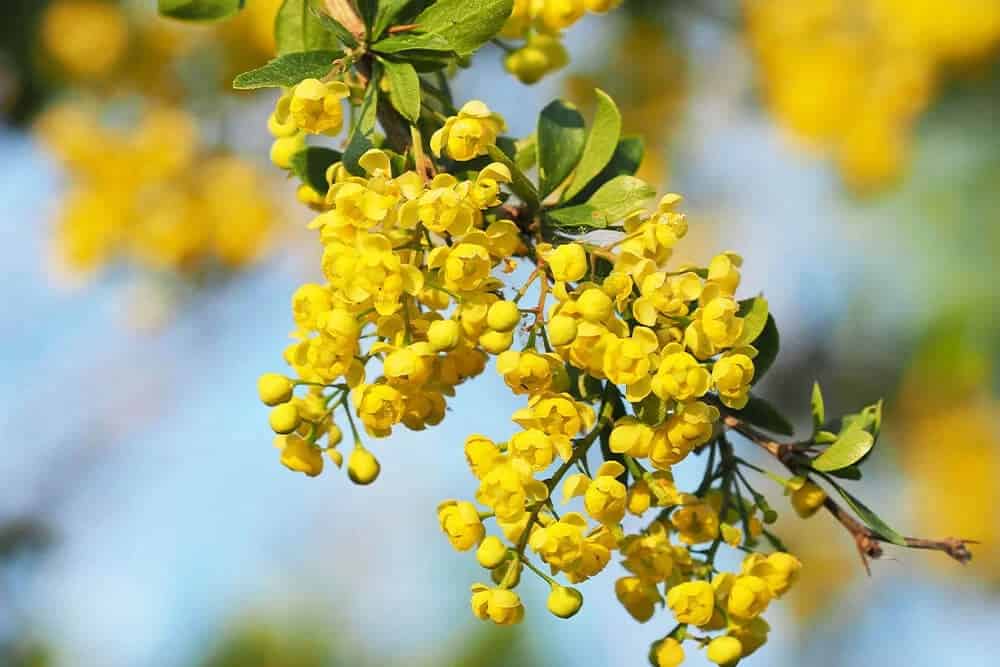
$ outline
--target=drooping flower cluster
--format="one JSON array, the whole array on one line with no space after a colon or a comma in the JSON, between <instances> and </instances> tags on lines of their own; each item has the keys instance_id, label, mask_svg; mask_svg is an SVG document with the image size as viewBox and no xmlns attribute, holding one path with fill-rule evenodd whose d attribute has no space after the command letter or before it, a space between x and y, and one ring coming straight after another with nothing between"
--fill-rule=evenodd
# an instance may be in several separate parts
<instances>
[{"instance_id":1,"label":"drooping flower cluster","mask_svg":"<svg viewBox=\"0 0 1000 667\"><path fill-rule=\"evenodd\" d=\"M569 57L561 40L562 33L580 20L588 12L605 13L621 4L621 0L515 0L512 12L500 35L505 38L524 40L524 45L508 53L505 62L506 69L522 82L528 84L535 83L548 74L565 67L569 62Z\"/></svg>"}]
</instances>

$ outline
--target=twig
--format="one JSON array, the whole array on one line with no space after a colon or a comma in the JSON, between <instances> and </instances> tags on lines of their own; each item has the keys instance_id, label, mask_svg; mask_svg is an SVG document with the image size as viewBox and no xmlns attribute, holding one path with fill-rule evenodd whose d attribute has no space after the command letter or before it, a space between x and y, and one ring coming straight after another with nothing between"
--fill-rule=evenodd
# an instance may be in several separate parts
<instances>
[{"instance_id":1,"label":"twig","mask_svg":"<svg viewBox=\"0 0 1000 667\"><path fill-rule=\"evenodd\" d=\"M824 502L824 507L853 537L866 572L870 575L869 559L878 559L884 554L882 544L889 541L863 524L828 495ZM779 461L794 474L796 454L800 449L800 445L791 443L779 443L731 414L724 414L724 424L756 444ZM976 541L949 537L939 540L932 540L923 538L905 537L906 546L910 548L941 551L960 563L965 564L973 557L966 545L978 543Z\"/></svg>"}]
</instances>

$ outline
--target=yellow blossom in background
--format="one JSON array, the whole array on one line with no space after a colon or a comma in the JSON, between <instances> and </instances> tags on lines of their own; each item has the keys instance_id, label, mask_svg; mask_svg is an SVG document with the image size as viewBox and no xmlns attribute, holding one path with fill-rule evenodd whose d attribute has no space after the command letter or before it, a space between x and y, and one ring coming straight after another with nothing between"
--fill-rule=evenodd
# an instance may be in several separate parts
<instances>
[{"instance_id":1,"label":"yellow blossom in background","mask_svg":"<svg viewBox=\"0 0 1000 667\"><path fill-rule=\"evenodd\" d=\"M96 0L58 0L47 7L42 19L41 36L43 47L61 69L71 76L82 77L99 77L109 75L123 58L128 47L128 27L127 20L121 9L113 4Z\"/></svg>"}]
</instances>

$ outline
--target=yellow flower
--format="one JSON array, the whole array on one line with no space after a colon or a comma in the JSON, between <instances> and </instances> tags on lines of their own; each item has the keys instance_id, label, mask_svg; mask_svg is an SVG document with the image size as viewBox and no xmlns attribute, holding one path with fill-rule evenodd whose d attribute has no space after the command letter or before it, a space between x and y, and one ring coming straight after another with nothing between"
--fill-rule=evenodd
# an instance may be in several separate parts
<instances>
[{"instance_id":1,"label":"yellow flower","mask_svg":"<svg viewBox=\"0 0 1000 667\"><path fill-rule=\"evenodd\" d=\"M584 517L578 513L573 512L563 515L559 520L533 532L529 540L529 545L547 564L551 566L554 572L575 570L583 556L584 544L584 532L588 526Z\"/></svg>"},{"instance_id":2,"label":"yellow flower","mask_svg":"<svg viewBox=\"0 0 1000 667\"><path fill-rule=\"evenodd\" d=\"M639 402L651 392L651 373L659 359L655 354L659 347L659 342L654 331L637 325L629 338L608 337L604 353L603 369L606 376L613 384L626 384L626 398L632 402Z\"/></svg>"},{"instance_id":3,"label":"yellow flower","mask_svg":"<svg viewBox=\"0 0 1000 667\"><path fill-rule=\"evenodd\" d=\"M638 577L630 576L617 579L615 586L615 593L619 601L638 622L645 622L652 617L654 610L654 604L662 599L655 585L643 581Z\"/></svg>"},{"instance_id":4,"label":"yellow flower","mask_svg":"<svg viewBox=\"0 0 1000 667\"><path fill-rule=\"evenodd\" d=\"M635 458L644 458L648 456L651 448L654 436L653 429L644 423L633 417L627 416L616 421L609 438L609 446L612 452L629 455Z\"/></svg>"},{"instance_id":5,"label":"yellow flower","mask_svg":"<svg viewBox=\"0 0 1000 667\"><path fill-rule=\"evenodd\" d=\"M98 77L108 74L121 60L128 46L128 24L122 10L113 4L92 0L60 0L51 4L44 12L41 28L41 39L47 53L53 57L64 70L75 76Z\"/></svg>"},{"instance_id":6,"label":"yellow flower","mask_svg":"<svg viewBox=\"0 0 1000 667\"><path fill-rule=\"evenodd\" d=\"M685 654L682 645L675 638L669 637L659 643L656 649L655 655L657 667L679 667L683 662L685 658Z\"/></svg>"},{"instance_id":7,"label":"yellow flower","mask_svg":"<svg viewBox=\"0 0 1000 667\"><path fill-rule=\"evenodd\" d=\"M449 117L444 126L432 135L430 146L435 155L440 157L444 151L453 159L462 162L471 160L478 156L487 154L489 147L495 144L497 136L506 129L505 122L500 115L492 113L485 103L473 100L467 103L461 108L457 116Z\"/></svg>"},{"instance_id":8,"label":"yellow flower","mask_svg":"<svg viewBox=\"0 0 1000 667\"><path fill-rule=\"evenodd\" d=\"M272 408L269 417L269 422L272 429L279 434L289 434L295 431L299 426L301 419L298 409L293 403L283 403Z\"/></svg>"},{"instance_id":9,"label":"yellow flower","mask_svg":"<svg viewBox=\"0 0 1000 667\"><path fill-rule=\"evenodd\" d=\"M299 128L309 133L335 135L343 129L343 116L342 101L350 96L350 91L342 81L325 82L313 78L303 80L289 92L288 112ZM281 122L280 115L277 120Z\"/></svg>"},{"instance_id":10,"label":"yellow flower","mask_svg":"<svg viewBox=\"0 0 1000 667\"><path fill-rule=\"evenodd\" d=\"M276 436L274 441L275 447L281 450L281 463L293 471L300 472L312 477L317 476L323 472L324 462L321 450L301 437L295 434L291 435Z\"/></svg>"},{"instance_id":11,"label":"yellow flower","mask_svg":"<svg viewBox=\"0 0 1000 667\"><path fill-rule=\"evenodd\" d=\"M498 355L496 364L498 372L502 375L507 386L516 394L540 394L551 388L553 383L554 374L562 365L558 358L551 355L544 355L531 351L520 352L514 351L508 351Z\"/></svg>"},{"instance_id":12,"label":"yellow flower","mask_svg":"<svg viewBox=\"0 0 1000 667\"><path fill-rule=\"evenodd\" d=\"M715 256L709 265L707 281L717 286L721 294L730 296L734 295L740 283L741 276L738 269L742 266L743 260L741 256L733 252L728 252Z\"/></svg>"},{"instance_id":13,"label":"yellow flower","mask_svg":"<svg viewBox=\"0 0 1000 667\"><path fill-rule=\"evenodd\" d=\"M533 17L533 11L535 0L514 0L512 12L508 18L500 34L505 38L516 39L521 38L530 25Z\"/></svg>"},{"instance_id":14,"label":"yellow flower","mask_svg":"<svg viewBox=\"0 0 1000 667\"><path fill-rule=\"evenodd\" d=\"M514 591L502 588L491 588L479 583L472 585L471 607L474 615L481 620L489 620L498 625L512 625L520 623L524 616L524 609L518 594Z\"/></svg>"},{"instance_id":15,"label":"yellow flower","mask_svg":"<svg viewBox=\"0 0 1000 667\"><path fill-rule=\"evenodd\" d=\"M499 519L509 522L519 521L525 513L527 502L544 500L548 494L548 489L544 484L532 477L530 468L525 461L517 459L507 459L493 466L482 478L476 497L479 502L491 508Z\"/></svg>"},{"instance_id":16,"label":"yellow flower","mask_svg":"<svg viewBox=\"0 0 1000 667\"><path fill-rule=\"evenodd\" d=\"M472 503L449 500L441 503L438 507L438 517L441 528L455 549L461 551L466 551L478 545L482 540L485 534L485 529L479 516L478 511Z\"/></svg>"},{"instance_id":17,"label":"yellow flower","mask_svg":"<svg viewBox=\"0 0 1000 667\"><path fill-rule=\"evenodd\" d=\"M743 574L758 577L765 581L774 597L781 597L797 580L802 564L796 557L784 552L776 552L766 556L759 554L750 554L743 561L741 570Z\"/></svg>"},{"instance_id":18,"label":"yellow flower","mask_svg":"<svg viewBox=\"0 0 1000 667\"><path fill-rule=\"evenodd\" d=\"M717 290L709 286L702 295L703 306L694 313L692 322L685 331L685 344L699 359L705 359L714 355L723 349L733 346L742 334L744 320L737 315L739 307L736 301L731 297L717 294Z\"/></svg>"},{"instance_id":19,"label":"yellow flower","mask_svg":"<svg viewBox=\"0 0 1000 667\"><path fill-rule=\"evenodd\" d=\"M656 326L659 316L676 317L683 317L688 315L690 309L688 304L696 300L701 296L703 289L702 281L697 274L691 272L670 276L662 272L655 272L645 276L640 283L640 296L633 304L633 314L638 322L646 326Z\"/></svg>"},{"instance_id":20,"label":"yellow flower","mask_svg":"<svg viewBox=\"0 0 1000 667\"><path fill-rule=\"evenodd\" d=\"M508 443L508 451L511 457L523 460L529 465L534 472L539 472L549 467L555 458L556 452L551 439L543 432L537 429L528 429L517 433L511 437Z\"/></svg>"},{"instance_id":21,"label":"yellow flower","mask_svg":"<svg viewBox=\"0 0 1000 667\"><path fill-rule=\"evenodd\" d=\"M684 505L673 512L671 516L671 522L678 535L679 539L685 544L692 545L708 542L716 539L719 534L719 518L715 509L707 503L701 501L695 497L690 496L685 499Z\"/></svg>"},{"instance_id":22,"label":"yellow flower","mask_svg":"<svg viewBox=\"0 0 1000 667\"><path fill-rule=\"evenodd\" d=\"M455 349L461 339L461 329L458 321L450 320L437 320L431 323L427 332L428 342L432 350L436 352L447 351Z\"/></svg>"},{"instance_id":23,"label":"yellow flower","mask_svg":"<svg viewBox=\"0 0 1000 667\"><path fill-rule=\"evenodd\" d=\"M584 505L591 517L603 524L618 524L625 515L627 491L625 485L615 479L625 472L624 466L614 461L607 461L601 465L596 476L587 489L584 498Z\"/></svg>"},{"instance_id":24,"label":"yellow flower","mask_svg":"<svg viewBox=\"0 0 1000 667\"><path fill-rule=\"evenodd\" d=\"M501 565L507 557L508 550L505 544L496 536L487 536L480 544L476 553L478 563L483 567L489 569L493 569Z\"/></svg>"},{"instance_id":25,"label":"yellow flower","mask_svg":"<svg viewBox=\"0 0 1000 667\"><path fill-rule=\"evenodd\" d=\"M742 646L740 642L737 638L730 636L721 636L713 639L708 645L706 652L706 657L712 662L724 667L729 667L736 664L742 656Z\"/></svg>"},{"instance_id":26,"label":"yellow flower","mask_svg":"<svg viewBox=\"0 0 1000 667\"><path fill-rule=\"evenodd\" d=\"M680 406L682 411L673 415L661 426L654 430L654 436L649 456L651 463L657 468L665 470L684 459L694 448L706 443L710 439L719 416L717 408L698 401Z\"/></svg>"},{"instance_id":27,"label":"yellow flower","mask_svg":"<svg viewBox=\"0 0 1000 667\"><path fill-rule=\"evenodd\" d=\"M708 624L712 618L715 607L715 590L708 581L695 581L678 584L668 590L666 601L678 622L700 626Z\"/></svg>"},{"instance_id":28,"label":"yellow flower","mask_svg":"<svg viewBox=\"0 0 1000 667\"><path fill-rule=\"evenodd\" d=\"M544 257L550 268L555 280L573 282L581 280L586 274L589 268L587 255L585 249L579 243L568 243L559 246Z\"/></svg>"},{"instance_id":29,"label":"yellow flower","mask_svg":"<svg viewBox=\"0 0 1000 667\"><path fill-rule=\"evenodd\" d=\"M429 185L429 189L418 197L405 202L399 212L401 226L407 229L415 229L418 223L438 234L450 234L454 236L461 236L467 233L479 222L480 214L469 198L469 182L460 183L454 176L445 173L436 175Z\"/></svg>"},{"instance_id":30,"label":"yellow flower","mask_svg":"<svg viewBox=\"0 0 1000 667\"><path fill-rule=\"evenodd\" d=\"M703 368L691 354L685 352L679 343L670 343L661 351L662 359L651 384L652 391L661 399L666 400L686 401L703 396L710 387L711 377L707 369Z\"/></svg>"},{"instance_id":31,"label":"yellow flower","mask_svg":"<svg viewBox=\"0 0 1000 667\"><path fill-rule=\"evenodd\" d=\"M558 585L553 585L548 596L547 605L549 611L557 617L567 619L575 615L581 609L583 602L583 596L577 589Z\"/></svg>"},{"instance_id":32,"label":"yellow flower","mask_svg":"<svg viewBox=\"0 0 1000 667\"><path fill-rule=\"evenodd\" d=\"M588 431L593 427L596 417L591 406L574 400L572 396L564 393L556 394L549 393L535 395L530 398L528 407L518 411L513 415L513 421L525 428L537 428L549 435L561 457L569 460L572 451L571 439L582 431Z\"/></svg>"},{"instance_id":33,"label":"yellow flower","mask_svg":"<svg viewBox=\"0 0 1000 667\"><path fill-rule=\"evenodd\" d=\"M601 289L592 287L584 290L577 300L577 304L581 316L589 322L596 323L602 323L611 317L614 310L614 306L610 297Z\"/></svg>"},{"instance_id":34,"label":"yellow flower","mask_svg":"<svg viewBox=\"0 0 1000 667\"><path fill-rule=\"evenodd\" d=\"M514 330L520 322L521 318L521 314L517 304L511 301L501 300L492 304L489 309L487 315L487 326L495 331L506 332Z\"/></svg>"},{"instance_id":35,"label":"yellow flower","mask_svg":"<svg viewBox=\"0 0 1000 667\"><path fill-rule=\"evenodd\" d=\"M295 386L292 380L282 375L274 373L267 373L260 376L258 383L258 390L261 401L266 405L273 406L288 402L292 398L292 394Z\"/></svg>"},{"instance_id":36,"label":"yellow flower","mask_svg":"<svg viewBox=\"0 0 1000 667\"><path fill-rule=\"evenodd\" d=\"M359 386L352 393L352 401L359 417L370 435L377 437L385 437L390 434L393 426L402 420L404 408L403 396L397 389L386 384L371 384Z\"/></svg>"},{"instance_id":37,"label":"yellow flower","mask_svg":"<svg viewBox=\"0 0 1000 667\"><path fill-rule=\"evenodd\" d=\"M621 552L625 559L622 564L629 571L645 581L661 582L666 581L673 571L673 551L669 539L669 534L663 524L655 520L643 534L626 536L622 544Z\"/></svg>"},{"instance_id":38,"label":"yellow flower","mask_svg":"<svg viewBox=\"0 0 1000 667\"><path fill-rule=\"evenodd\" d=\"M772 597L770 589L765 581L758 577L749 575L735 577L729 592L727 608L729 614L743 622L748 621L758 616L765 611Z\"/></svg>"},{"instance_id":39,"label":"yellow flower","mask_svg":"<svg viewBox=\"0 0 1000 667\"><path fill-rule=\"evenodd\" d=\"M308 283L299 287L293 295L292 300L292 312L296 325L307 330L318 330L318 318L333 308L331 291L320 285Z\"/></svg>"},{"instance_id":40,"label":"yellow flower","mask_svg":"<svg viewBox=\"0 0 1000 667\"><path fill-rule=\"evenodd\" d=\"M767 642L768 635L770 628L769 624L761 617L756 617L748 623L731 623L729 627L728 634L740 641L742 653L743 657L749 656Z\"/></svg>"},{"instance_id":41,"label":"yellow flower","mask_svg":"<svg viewBox=\"0 0 1000 667\"><path fill-rule=\"evenodd\" d=\"M712 379L719 394L720 400L727 406L738 410L746 406L749 399L750 385L753 379L755 370L753 362L747 354L734 352L725 354L715 362L712 371Z\"/></svg>"},{"instance_id":42,"label":"yellow flower","mask_svg":"<svg viewBox=\"0 0 1000 667\"><path fill-rule=\"evenodd\" d=\"M492 265L488 251L481 245L470 243L460 243L447 254L442 273L447 288L458 291L472 291L481 287L490 276Z\"/></svg>"},{"instance_id":43,"label":"yellow flower","mask_svg":"<svg viewBox=\"0 0 1000 667\"><path fill-rule=\"evenodd\" d=\"M503 459L501 452L494 442L485 436L473 434L466 439L464 450L467 462L476 478L481 479Z\"/></svg>"},{"instance_id":44,"label":"yellow flower","mask_svg":"<svg viewBox=\"0 0 1000 667\"><path fill-rule=\"evenodd\" d=\"M576 338L578 329L577 323L574 318L564 315L557 315L549 320L547 327L548 336L550 341L553 346L560 347L572 344Z\"/></svg>"},{"instance_id":45,"label":"yellow flower","mask_svg":"<svg viewBox=\"0 0 1000 667\"><path fill-rule=\"evenodd\" d=\"M812 481L806 480L801 486L793 491L790 496L791 503L796 513L802 518L808 518L814 515L823 505L827 497L825 491Z\"/></svg>"}]
</instances>

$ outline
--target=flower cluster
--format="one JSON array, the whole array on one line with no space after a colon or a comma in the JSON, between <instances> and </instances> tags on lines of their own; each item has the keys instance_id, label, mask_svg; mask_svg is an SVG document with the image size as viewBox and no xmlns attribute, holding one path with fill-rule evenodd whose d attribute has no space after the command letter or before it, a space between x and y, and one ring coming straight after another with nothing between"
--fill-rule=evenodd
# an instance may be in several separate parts
<instances>
[{"instance_id":1,"label":"flower cluster","mask_svg":"<svg viewBox=\"0 0 1000 667\"><path fill-rule=\"evenodd\" d=\"M150 270L197 276L216 269L237 270L256 260L268 246L274 227L273 207L256 167L233 155L210 151L200 143L194 118L173 108L152 108L134 129L111 128L100 123L96 116L78 107L60 107L47 112L39 122L39 134L68 170L73 186L63 201L56 229L56 252L61 264L74 273L90 273L122 261Z\"/></svg>"},{"instance_id":2,"label":"flower cluster","mask_svg":"<svg viewBox=\"0 0 1000 667\"><path fill-rule=\"evenodd\" d=\"M942 74L957 67L976 66L1000 44L1000 3L963 0L944 5L926 0L854 0L846 3L816 0L788 3L781 0L744 0L748 34L758 61L769 104L779 121L800 137L831 151L847 184L860 191L874 190L894 181L903 169L913 124L930 103Z\"/></svg>"},{"instance_id":3,"label":"flower cluster","mask_svg":"<svg viewBox=\"0 0 1000 667\"><path fill-rule=\"evenodd\" d=\"M512 13L501 33L501 37L525 41L523 45L509 52L505 61L506 69L522 82L528 84L535 83L548 74L565 67L570 60L561 40L561 33L580 20L588 12L605 13L621 4L621 0L515 0Z\"/></svg>"}]
</instances>

